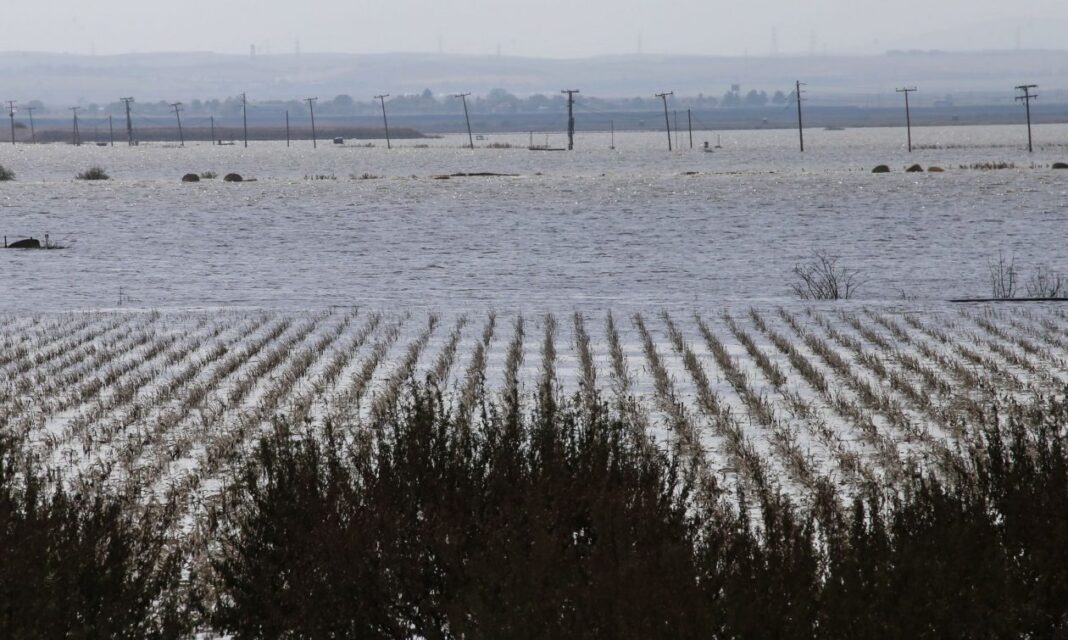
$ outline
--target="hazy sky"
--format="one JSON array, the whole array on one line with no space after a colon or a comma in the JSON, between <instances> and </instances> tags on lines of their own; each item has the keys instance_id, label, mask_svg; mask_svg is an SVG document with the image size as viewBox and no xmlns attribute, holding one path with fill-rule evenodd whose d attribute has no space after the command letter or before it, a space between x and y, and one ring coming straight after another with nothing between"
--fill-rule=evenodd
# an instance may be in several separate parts
<instances>
[{"instance_id":1,"label":"hazy sky","mask_svg":"<svg viewBox=\"0 0 1068 640\"><path fill-rule=\"evenodd\" d=\"M97 3L80 0L7 1L0 11L5 27L0 49L102 54L159 51L207 51L246 54L253 43L261 53L292 53L298 45L302 51L370 53L405 51L487 54L499 50L506 55L572 57L641 51L648 53L756 55L817 52L842 53L877 52L900 47L962 49L1027 47L1064 48L1062 35L1068 22L1068 0L1029 0L1025 3L1007 3L1002 0L716 0L401 0L171 0L107 0Z\"/></svg>"}]
</instances>

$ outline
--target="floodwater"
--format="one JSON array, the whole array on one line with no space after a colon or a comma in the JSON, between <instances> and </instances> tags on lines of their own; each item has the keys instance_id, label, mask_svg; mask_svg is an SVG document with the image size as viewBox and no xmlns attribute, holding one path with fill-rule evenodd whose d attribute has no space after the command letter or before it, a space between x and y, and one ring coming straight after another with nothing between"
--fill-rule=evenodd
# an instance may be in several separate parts
<instances>
[{"instance_id":1,"label":"floodwater","mask_svg":"<svg viewBox=\"0 0 1068 640\"><path fill-rule=\"evenodd\" d=\"M395 308L536 310L670 307L791 301L791 269L817 250L839 257L841 265L860 271L864 301L888 301L906 297L927 302L990 294L989 265L1001 255L1014 260L1023 284L1038 267L1068 273L1068 173L1048 166L1068 159L1068 125L1035 126L1036 153L1028 155L1024 126L914 128L915 153L905 152L905 129L806 130L806 153L798 152L796 131L695 132L693 150L684 131L670 153L664 132L627 133L607 134L579 134L574 152L530 152L528 134L488 136L476 145L511 144L513 148L463 149L467 135L366 146L302 142L225 146L0 146L0 163L16 172L18 181L0 183L0 233L11 239L32 235L68 245L63 251L0 251L0 311L138 308L260 307L298 310L353 305ZM231 185L218 179L183 185L182 174L211 170L221 175L234 171L257 181ZM95 183L75 181L73 175L94 164L104 167L114 179ZM945 167L945 173L904 173L912 162ZM998 170L960 169L974 163L1011 163L1016 167ZM565 136L536 134L533 143L565 146ZM512 176L434 178L459 172L496 172ZM871 167L884 163L894 168L891 174L871 175ZM721 147L705 154L702 142Z\"/></svg>"}]
</instances>

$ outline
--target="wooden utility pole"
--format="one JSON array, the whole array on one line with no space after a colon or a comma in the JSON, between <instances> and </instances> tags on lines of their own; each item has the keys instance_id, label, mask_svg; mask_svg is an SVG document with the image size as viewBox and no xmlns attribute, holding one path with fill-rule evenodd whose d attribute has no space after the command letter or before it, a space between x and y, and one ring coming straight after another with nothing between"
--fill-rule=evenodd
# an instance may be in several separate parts
<instances>
[{"instance_id":1,"label":"wooden utility pole","mask_svg":"<svg viewBox=\"0 0 1068 640\"><path fill-rule=\"evenodd\" d=\"M72 141L74 146L80 146L81 144L78 117L78 110L81 108L76 106L69 108L73 114L73 126Z\"/></svg>"},{"instance_id":2,"label":"wooden utility pole","mask_svg":"<svg viewBox=\"0 0 1068 640\"><path fill-rule=\"evenodd\" d=\"M131 105L134 101L134 97L127 97L119 99L125 104L128 145L133 147L134 143L132 124L131 111Z\"/></svg>"},{"instance_id":3,"label":"wooden utility pole","mask_svg":"<svg viewBox=\"0 0 1068 640\"><path fill-rule=\"evenodd\" d=\"M211 143L213 146L216 145L217 141L215 130L215 124L213 115L210 116L211 139Z\"/></svg>"},{"instance_id":4,"label":"wooden utility pole","mask_svg":"<svg viewBox=\"0 0 1068 640\"><path fill-rule=\"evenodd\" d=\"M14 119L15 113L15 101L8 101L10 122L11 140L11 144L15 146L15 123Z\"/></svg>"},{"instance_id":5,"label":"wooden utility pole","mask_svg":"<svg viewBox=\"0 0 1068 640\"><path fill-rule=\"evenodd\" d=\"M568 98L568 151L573 150L574 146L575 121L574 114L574 95L580 93L580 90L561 90L561 94L567 94Z\"/></svg>"},{"instance_id":6,"label":"wooden utility pole","mask_svg":"<svg viewBox=\"0 0 1068 640\"><path fill-rule=\"evenodd\" d=\"M177 102L170 105L174 110L177 120L178 127L180 138L180 146L184 147L184 134L182 126L180 117L180 113L182 109L182 102Z\"/></svg>"},{"instance_id":7,"label":"wooden utility pole","mask_svg":"<svg viewBox=\"0 0 1068 640\"><path fill-rule=\"evenodd\" d=\"M247 113L247 97L245 92L243 92L242 95L243 129L244 141L244 147L247 148L248 146L248 136Z\"/></svg>"},{"instance_id":8,"label":"wooden utility pole","mask_svg":"<svg viewBox=\"0 0 1068 640\"><path fill-rule=\"evenodd\" d=\"M28 106L24 107L27 111L29 116L31 132L31 140L32 144L36 144L35 129L33 114L33 111L37 108L35 107Z\"/></svg>"},{"instance_id":9,"label":"wooden utility pole","mask_svg":"<svg viewBox=\"0 0 1068 640\"><path fill-rule=\"evenodd\" d=\"M289 112L287 109L285 112L286 134L286 138L287 148L290 147L291 142L290 129L290 125Z\"/></svg>"},{"instance_id":10,"label":"wooden utility pole","mask_svg":"<svg viewBox=\"0 0 1068 640\"><path fill-rule=\"evenodd\" d=\"M109 113L108 119L109 127L109 138L110 146L114 148L114 140L113 117Z\"/></svg>"},{"instance_id":11,"label":"wooden utility pole","mask_svg":"<svg viewBox=\"0 0 1068 640\"><path fill-rule=\"evenodd\" d=\"M669 92L654 94L663 100L665 123L667 132L668 146L670 152L672 149L671 128L668 114L667 101L667 96L673 96L673 91Z\"/></svg>"},{"instance_id":12,"label":"wooden utility pole","mask_svg":"<svg viewBox=\"0 0 1068 640\"><path fill-rule=\"evenodd\" d=\"M317 138L315 125L314 110L314 105L318 98L316 97L304 98L304 101L308 103L311 118L311 122L313 142L313 148L317 148Z\"/></svg>"},{"instance_id":13,"label":"wooden utility pole","mask_svg":"<svg viewBox=\"0 0 1068 640\"><path fill-rule=\"evenodd\" d=\"M1038 95L1030 93L1032 89L1036 89L1039 85L1031 84L1025 84L1014 87L1018 91L1022 91L1022 95L1018 95L1015 100L1024 102L1027 116L1028 140L1028 145L1029 153L1033 153L1033 147L1031 127L1030 106L1031 101L1037 99Z\"/></svg>"},{"instance_id":14,"label":"wooden utility pole","mask_svg":"<svg viewBox=\"0 0 1068 640\"><path fill-rule=\"evenodd\" d=\"M385 98L389 97L389 94L381 94L374 97L380 101L383 117L385 134L387 145L387 149L391 149L391 144L389 132L388 121L385 104Z\"/></svg>"},{"instance_id":15,"label":"wooden utility pole","mask_svg":"<svg viewBox=\"0 0 1068 640\"><path fill-rule=\"evenodd\" d=\"M473 139L468 109L466 101L466 97L472 95L469 93L454 94L454 97L462 99L469 139L470 148L474 149Z\"/></svg>"},{"instance_id":16,"label":"wooden utility pole","mask_svg":"<svg viewBox=\"0 0 1068 640\"><path fill-rule=\"evenodd\" d=\"M910 154L912 151L911 128L909 97L909 93L917 91L917 88L913 87L902 88L896 89L896 92L904 94L905 102L906 117L907 131L908 151Z\"/></svg>"},{"instance_id":17,"label":"wooden utility pole","mask_svg":"<svg viewBox=\"0 0 1068 640\"><path fill-rule=\"evenodd\" d=\"M798 127L800 147L800 151L804 153L803 121L802 118L802 92L801 87L806 85L797 80L795 90L796 96L798 119Z\"/></svg>"},{"instance_id":18,"label":"wooden utility pole","mask_svg":"<svg viewBox=\"0 0 1068 640\"><path fill-rule=\"evenodd\" d=\"M689 146L692 151L693 148L693 139L692 116L692 110L688 108L687 111L687 118L689 134Z\"/></svg>"},{"instance_id":19,"label":"wooden utility pole","mask_svg":"<svg viewBox=\"0 0 1068 640\"><path fill-rule=\"evenodd\" d=\"M615 149L614 138L614 120L610 120L610 127L611 137L610 150L614 150Z\"/></svg>"},{"instance_id":20,"label":"wooden utility pole","mask_svg":"<svg viewBox=\"0 0 1068 640\"><path fill-rule=\"evenodd\" d=\"M675 148L681 148L679 141L678 111L673 109L673 119L675 131Z\"/></svg>"}]
</instances>

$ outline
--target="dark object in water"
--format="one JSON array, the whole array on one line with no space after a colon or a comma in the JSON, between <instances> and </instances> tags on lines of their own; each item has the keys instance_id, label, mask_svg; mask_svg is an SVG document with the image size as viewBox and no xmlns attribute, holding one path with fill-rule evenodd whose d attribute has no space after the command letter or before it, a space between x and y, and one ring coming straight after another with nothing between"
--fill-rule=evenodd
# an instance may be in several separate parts
<instances>
[{"instance_id":1,"label":"dark object in water","mask_svg":"<svg viewBox=\"0 0 1068 640\"><path fill-rule=\"evenodd\" d=\"M182 182L200 182L200 176L194 173L188 173L181 178Z\"/></svg>"},{"instance_id":2,"label":"dark object in water","mask_svg":"<svg viewBox=\"0 0 1068 640\"><path fill-rule=\"evenodd\" d=\"M1056 162L1052 164L1052 169L1061 170L1063 170L1068 169L1068 163L1060 162Z\"/></svg>"},{"instance_id":3,"label":"dark object in water","mask_svg":"<svg viewBox=\"0 0 1068 640\"><path fill-rule=\"evenodd\" d=\"M917 164L914 164L906 169L906 172L923 172L924 170L921 165Z\"/></svg>"},{"instance_id":4,"label":"dark object in water","mask_svg":"<svg viewBox=\"0 0 1068 640\"><path fill-rule=\"evenodd\" d=\"M344 139L341 137L337 137L333 138L333 143L337 145L341 145L344 144Z\"/></svg>"},{"instance_id":5,"label":"dark object in water","mask_svg":"<svg viewBox=\"0 0 1068 640\"><path fill-rule=\"evenodd\" d=\"M1059 303L1068 302L1068 298L1063 297L1043 298L1037 298L1029 297L1027 298L977 298L955 299L948 300L951 303L961 304L978 303L986 304L993 303Z\"/></svg>"},{"instance_id":6,"label":"dark object in water","mask_svg":"<svg viewBox=\"0 0 1068 640\"><path fill-rule=\"evenodd\" d=\"M10 244L5 244L5 248L16 249L42 249L41 241L31 237L29 238L17 241Z\"/></svg>"},{"instance_id":7,"label":"dark object in water","mask_svg":"<svg viewBox=\"0 0 1068 640\"><path fill-rule=\"evenodd\" d=\"M879 165L872 169L872 173L890 173L890 168L886 165Z\"/></svg>"},{"instance_id":8,"label":"dark object in water","mask_svg":"<svg viewBox=\"0 0 1068 640\"><path fill-rule=\"evenodd\" d=\"M944 168L937 166L932 166L927 169L928 173L939 173L944 172Z\"/></svg>"},{"instance_id":9,"label":"dark object in water","mask_svg":"<svg viewBox=\"0 0 1068 640\"><path fill-rule=\"evenodd\" d=\"M241 175L236 173L230 173L224 176L224 182L243 182L243 179Z\"/></svg>"}]
</instances>

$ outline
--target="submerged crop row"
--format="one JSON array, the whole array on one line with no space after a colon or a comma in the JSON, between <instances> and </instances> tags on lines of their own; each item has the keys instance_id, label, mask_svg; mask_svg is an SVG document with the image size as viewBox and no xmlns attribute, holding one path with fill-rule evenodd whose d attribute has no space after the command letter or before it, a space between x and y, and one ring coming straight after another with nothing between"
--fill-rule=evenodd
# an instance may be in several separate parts
<instances>
[{"instance_id":1,"label":"submerged crop row","mask_svg":"<svg viewBox=\"0 0 1068 640\"><path fill-rule=\"evenodd\" d=\"M409 380L431 381L468 416L479 412L478 398L499 396L525 411L534 408L526 398L533 391L604 398L661 449L679 451L725 483L766 492L781 490L805 502L825 487L846 499L868 485L892 486L921 469L952 473L957 450L975 437L967 425L995 397L1027 398L1060 391L1068 380L1068 317L1058 309L1038 311L942 310L908 313L879 308L843 310L793 307L680 313L553 316L398 314L352 310L305 314L258 312L87 314L4 317L0 323L0 428L20 442L24 457L52 481L87 492L120 492L146 501L171 497L186 505L180 523L202 510L279 414L302 423L332 423L345 441L357 441L389 414Z\"/></svg>"}]
</instances>

